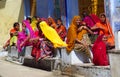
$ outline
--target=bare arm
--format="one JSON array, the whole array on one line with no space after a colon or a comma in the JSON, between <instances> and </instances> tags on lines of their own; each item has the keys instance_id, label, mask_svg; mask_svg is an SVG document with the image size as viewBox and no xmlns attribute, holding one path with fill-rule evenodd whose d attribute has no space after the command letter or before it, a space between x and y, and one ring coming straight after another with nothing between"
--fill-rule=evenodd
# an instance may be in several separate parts
<instances>
[{"instance_id":1,"label":"bare arm","mask_svg":"<svg viewBox=\"0 0 120 77\"><path fill-rule=\"evenodd\" d=\"M84 29L85 29L91 34L93 34L92 30L85 26L84 25Z\"/></svg>"}]
</instances>

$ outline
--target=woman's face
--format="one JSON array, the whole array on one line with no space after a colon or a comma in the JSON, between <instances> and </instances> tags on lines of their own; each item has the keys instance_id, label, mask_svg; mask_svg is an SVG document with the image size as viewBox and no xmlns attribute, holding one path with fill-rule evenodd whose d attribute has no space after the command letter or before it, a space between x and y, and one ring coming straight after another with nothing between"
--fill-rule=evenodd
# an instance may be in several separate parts
<instances>
[{"instance_id":1,"label":"woman's face","mask_svg":"<svg viewBox=\"0 0 120 77\"><path fill-rule=\"evenodd\" d=\"M50 20L48 17L48 24L52 24L51 18Z\"/></svg>"},{"instance_id":2,"label":"woman's face","mask_svg":"<svg viewBox=\"0 0 120 77\"><path fill-rule=\"evenodd\" d=\"M22 26L22 30L24 31L26 27L25 23L23 21Z\"/></svg>"},{"instance_id":3,"label":"woman's face","mask_svg":"<svg viewBox=\"0 0 120 77\"><path fill-rule=\"evenodd\" d=\"M57 25L61 25L63 23L59 20L57 20Z\"/></svg>"},{"instance_id":4,"label":"woman's face","mask_svg":"<svg viewBox=\"0 0 120 77\"><path fill-rule=\"evenodd\" d=\"M104 42L107 42L107 36L104 35L102 39Z\"/></svg>"},{"instance_id":5,"label":"woman's face","mask_svg":"<svg viewBox=\"0 0 120 77\"><path fill-rule=\"evenodd\" d=\"M107 19L103 16L100 17L101 22L105 22L106 20Z\"/></svg>"},{"instance_id":6,"label":"woman's face","mask_svg":"<svg viewBox=\"0 0 120 77\"><path fill-rule=\"evenodd\" d=\"M15 28L18 32L20 29L20 25L18 23L17 26Z\"/></svg>"},{"instance_id":7,"label":"woman's face","mask_svg":"<svg viewBox=\"0 0 120 77\"><path fill-rule=\"evenodd\" d=\"M81 20L79 18L77 19L76 19L75 23L76 21L76 25L80 25Z\"/></svg>"}]
</instances>

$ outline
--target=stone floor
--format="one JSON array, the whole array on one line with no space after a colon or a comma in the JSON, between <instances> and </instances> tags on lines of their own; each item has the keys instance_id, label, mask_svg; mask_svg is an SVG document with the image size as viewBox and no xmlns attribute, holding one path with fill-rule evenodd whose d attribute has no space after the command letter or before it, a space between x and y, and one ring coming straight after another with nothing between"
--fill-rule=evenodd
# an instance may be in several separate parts
<instances>
[{"instance_id":1,"label":"stone floor","mask_svg":"<svg viewBox=\"0 0 120 77\"><path fill-rule=\"evenodd\" d=\"M46 71L39 69L28 67L14 63L13 63L6 61L5 62L5 57L0 57L0 77L68 77L70 76L62 75L61 76L60 71L54 72ZM74 77L85 77L83 76L77 75Z\"/></svg>"}]
</instances>

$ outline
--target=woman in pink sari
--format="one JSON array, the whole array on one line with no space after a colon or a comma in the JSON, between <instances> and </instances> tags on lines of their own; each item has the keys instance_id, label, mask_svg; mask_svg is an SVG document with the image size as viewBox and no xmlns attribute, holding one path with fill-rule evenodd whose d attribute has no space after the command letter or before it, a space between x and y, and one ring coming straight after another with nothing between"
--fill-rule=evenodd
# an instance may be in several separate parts
<instances>
[{"instance_id":1,"label":"woman in pink sari","mask_svg":"<svg viewBox=\"0 0 120 77\"><path fill-rule=\"evenodd\" d=\"M19 54L20 55L18 55L20 59L21 55L23 58L25 54L25 47L31 45L30 40L30 39L35 37L34 31L32 29L29 22L26 20L25 19L22 23L22 31L18 33L18 37L17 46Z\"/></svg>"},{"instance_id":2,"label":"woman in pink sari","mask_svg":"<svg viewBox=\"0 0 120 77\"><path fill-rule=\"evenodd\" d=\"M92 46L93 58L93 63L96 65L102 66L106 66L109 65L108 58L106 51L106 45L107 37L106 39L105 35L102 35L98 36L97 40L95 42L93 48Z\"/></svg>"}]
</instances>

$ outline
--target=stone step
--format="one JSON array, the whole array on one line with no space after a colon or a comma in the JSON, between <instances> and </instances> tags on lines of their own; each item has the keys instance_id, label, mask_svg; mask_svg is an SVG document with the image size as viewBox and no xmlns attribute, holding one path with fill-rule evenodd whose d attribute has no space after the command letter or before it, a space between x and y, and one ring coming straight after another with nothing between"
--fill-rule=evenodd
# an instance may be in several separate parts
<instances>
[{"instance_id":1,"label":"stone step","mask_svg":"<svg viewBox=\"0 0 120 77\"><path fill-rule=\"evenodd\" d=\"M95 66L91 63L86 63L88 64L84 63L86 64L75 64L71 66L73 68L71 69L77 72L73 72L80 75L84 75L86 77L111 77L110 66Z\"/></svg>"}]
</instances>

